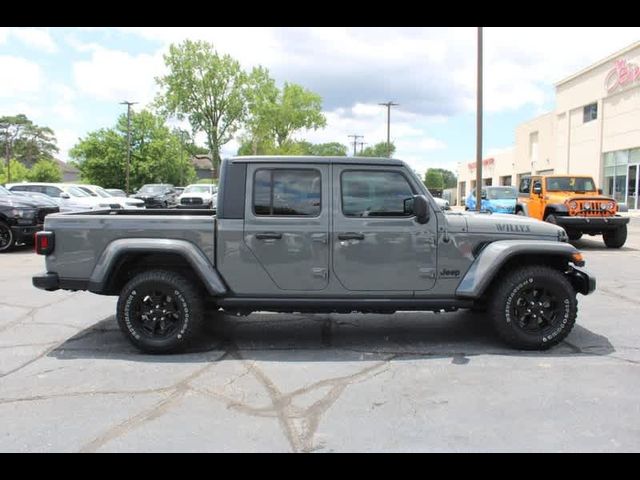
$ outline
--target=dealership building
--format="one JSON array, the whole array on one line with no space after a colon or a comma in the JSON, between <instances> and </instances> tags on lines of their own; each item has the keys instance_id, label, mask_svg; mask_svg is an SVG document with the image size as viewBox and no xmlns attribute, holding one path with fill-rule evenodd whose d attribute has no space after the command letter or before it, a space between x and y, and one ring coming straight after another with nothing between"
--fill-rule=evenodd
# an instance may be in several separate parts
<instances>
[{"instance_id":1,"label":"dealership building","mask_svg":"<svg viewBox=\"0 0 640 480\"><path fill-rule=\"evenodd\" d=\"M640 209L640 202L637 195L640 175L640 41L566 78L555 84L556 109L517 126L515 134L515 146L483 160L482 185L507 185L518 186L521 179L533 175L566 174L592 176L604 193L627 205L629 209ZM457 197L462 200L475 188L476 170L475 160L459 164Z\"/></svg>"}]
</instances>

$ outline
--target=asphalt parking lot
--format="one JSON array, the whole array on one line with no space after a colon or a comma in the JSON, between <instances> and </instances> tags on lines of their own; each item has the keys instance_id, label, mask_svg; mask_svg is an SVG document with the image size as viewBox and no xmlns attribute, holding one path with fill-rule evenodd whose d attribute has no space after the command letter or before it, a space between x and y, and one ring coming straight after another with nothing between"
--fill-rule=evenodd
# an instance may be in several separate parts
<instances>
[{"instance_id":1,"label":"asphalt parking lot","mask_svg":"<svg viewBox=\"0 0 640 480\"><path fill-rule=\"evenodd\" d=\"M504 347L477 315L464 312L441 314L413 312L390 315L298 315L258 314L213 324L194 353L152 357L136 352L118 331L114 316L116 299L79 292L43 292L31 287L31 276L43 270L44 260L23 248L0 257L0 452L48 451L296 451L639 451L640 443L640 217L631 221L629 241L621 250L607 250L598 236L575 242L587 259L587 268L597 276L598 290L589 297L579 296L578 322L568 339L548 352L517 352Z\"/></svg>"}]
</instances>

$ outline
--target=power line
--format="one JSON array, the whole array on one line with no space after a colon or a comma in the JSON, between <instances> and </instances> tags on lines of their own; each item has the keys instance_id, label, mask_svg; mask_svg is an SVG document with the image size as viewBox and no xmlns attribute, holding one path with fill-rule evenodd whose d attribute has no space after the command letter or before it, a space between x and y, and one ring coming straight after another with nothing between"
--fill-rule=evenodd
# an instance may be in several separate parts
<instances>
[{"instance_id":1,"label":"power line","mask_svg":"<svg viewBox=\"0 0 640 480\"><path fill-rule=\"evenodd\" d=\"M383 103L379 103L379 105L388 107L387 108L387 156L391 158L390 132L390 115L391 107L394 106L398 106L399 104L391 101Z\"/></svg>"},{"instance_id":2,"label":"power line","mask_svg":"<svg viewBox=\"0 0 640 480\"><path fill-rule=\"evenodd\" d=\"M359 135L353 134L355 135L348 135L348 137L353 138L353 155L354 157L358 154L356 152L357 140L360 138L364 138L364 136L363 135Z\"/></svg>"},{"instance_id":3,"label":"power line","mask_svg":"<svg viewBox=\"0 0 640 480\"><path fill-rule=\"evenodd\" d=\"M131 148L130 127L130 122L131 106L139 102L124 101L119 103L127 106L127 153L126 176L126 187L125 191L127 196L129 195L129 190L130 168Z\"/></svg>"}]
</instances>

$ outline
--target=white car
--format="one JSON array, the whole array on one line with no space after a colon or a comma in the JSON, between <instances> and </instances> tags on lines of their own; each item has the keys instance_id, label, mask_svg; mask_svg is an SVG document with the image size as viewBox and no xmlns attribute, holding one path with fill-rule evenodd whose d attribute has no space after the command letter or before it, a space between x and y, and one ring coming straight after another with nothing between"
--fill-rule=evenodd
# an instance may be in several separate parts
<instances>
[{"instance_id":1,"label":"white car","mask_svg":"<svg viewBox=\"0 0 640 480\"><path fill-rule=\"evenodd\" d=\"M437 197L433 197L436 202L443 212L444 211L451 210L450 204L447 200Z\"/></svg>"},{"instance_id":2,"label":"white car","mask_svg":"<svg viewBox=\"0 0 640 480\"><path fill-rule=\"evenodd\" d=\"M178 198L178 203L177 208L189 209L200 208L205 208L214 209L217 205L217 186L212 184L193 184L186 187L183 192Z\"/></svg>"},{"instance_id":3,"label":"white car","mask_svg":"<svg viewBox=\"0 0 640 480\"><path fill-rule=\"evenodd\" d=\"M98 197L110 202L114 202L120 204L121 208L126 209L145 209L145 204L143 200L114 195L110 193L100 186L92 185L77 184L73 186L81 189L89 194L93 197Z\"/></svg>"},{"instance_id":4,"label":"white car","mask_svg":"<svg viewBox=\"0 0 640 480\"><path fill-rule=\"evenodd\" d=\"M33 192L42 193L50 197L59 205L61 209L76 211L105 210L108 209L122 209L121 204L106 199L93 197L83 190L73 185L56 183L28 182L11 184L5 185L7 189L13 192Z\"/></svg>"}]
</instances>

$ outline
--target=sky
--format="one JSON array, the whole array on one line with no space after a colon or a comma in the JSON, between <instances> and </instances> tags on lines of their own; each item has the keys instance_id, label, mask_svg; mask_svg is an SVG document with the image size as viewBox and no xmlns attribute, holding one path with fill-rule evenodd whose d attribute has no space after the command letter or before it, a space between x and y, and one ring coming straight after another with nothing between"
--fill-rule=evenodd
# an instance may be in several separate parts
<instances>
[{"instance_id":1,"label":"sky","mask_svg":"<svg viewBox=\"0 0 640 480\"><path fill-rule=\"evenodd\" d=\"M37 124L51 127L56 132L61 160L67 161L69 148L90 131L114 126L118 116L126 111L123 100L135 101L137 111L152 101L158 91L154 78L166 72L163 57L170 44L189 39L210 41L220 54L230 54L246 69L262 64L279 84L295 82L321 95L328 126L322 130L298 132L294 137L316 143L337 141L349 145L348 135L364 135L365 147L386 140L386 108L377 103L392 101L399 104L391 112L391 138L397 148L395 157L406 161L421 174L429 167L456 169L458 163L475 159L476 57L476 27L245 27L126 27L26 28L0 27L0 116L24 113ZM640 39L640 28L625 27L485 27L484 32L484 152L485 157L513 145L516 125L554 109L554 83ZM233 140L222 148L222 157L234 156L239 145Z\"/></svg>"}]
</instances>

